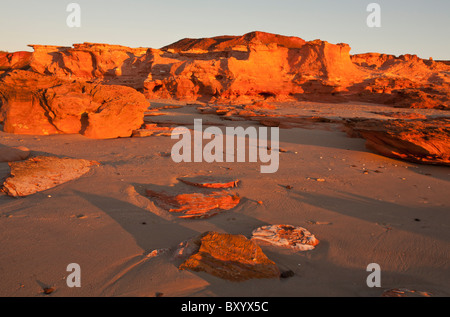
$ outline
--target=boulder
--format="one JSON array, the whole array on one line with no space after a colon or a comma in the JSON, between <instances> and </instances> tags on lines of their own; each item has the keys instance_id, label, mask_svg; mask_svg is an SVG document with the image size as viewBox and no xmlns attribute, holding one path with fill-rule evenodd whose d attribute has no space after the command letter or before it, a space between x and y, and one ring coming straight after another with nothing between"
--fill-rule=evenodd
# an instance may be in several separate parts
<instances>
[{"instance_id":1,"label":"boulder","mask_svg":"<svg viewBox=\"0 0 450 317\"><path fill-rule=\"evenodd\" d=\"M65 133L73 134L78 133L87 137L102 139L122 137L131 137L132 131L139 128L143 123L144 111L149 107L149 103L142 94L131 88L122 86L93 84L85 82L69 81L52 76L47 76L28 71L16 70L9 73L0 80L0 121L4 125L3 130L8 133L42 135Z\"/></svg>"},{"instance_id":2,"label":"boulder","mask_svg":"<svg viewBox=\"0 0 450 317\"><path fill-rule=\"evenodd\" d=\"M361 120L353 119L347 123L348 133L352 136L362 137L367 140L366 147L378 154L393 158L400 159L416 163L434 164L450 166L450 119L446 118L436 118L438 119L420 120L378 120L374 119L366 120Z\"/></svg>"},{"instance_id":3,"label":"boulder","mask_svg":"<svg viewBox=\"0 0 450 317\"><path fill-rule=\"evenodd\" d=\"M194 253L187 258L179 267L180 270L189 270L197 272L202 271L220 278L236 282L252 279L271 278L280 278L280 272L276 264L268 258L257 244L242 235L236 235L213 232L206 232L193 242L196 246Z\"/></svg>"},{"instance_id":4,"label":"boulder","mask_svg":"<svg viewBox=\"0 0 450 317\"><path fill-rule=\"evenodd\" d=\"M149 99L176 99L180 100L239 104L252 102L309 100L331 102L346 102L350 101L384 103L401 107L448 109L450 105L450 83L447 77L450 67L448 62L424 60L414 55L395 56L386 54L373 53L350 55L350 46L344 43L333 44L322 40L306 41L300 38L262 32L252 32L239 36L223 36L195 39L183 39L160 49L144 48L130 48L125 46L90 43L75 44L71 47L32 45L34 51L31 58L18 52L16 57L6 54L0 55L0 71L16 69L13 59L22 60L32 71L45 75L51 75L64 80L93 81L103 84L129 86L141 92Z\"/></svg>"}]
</instances>

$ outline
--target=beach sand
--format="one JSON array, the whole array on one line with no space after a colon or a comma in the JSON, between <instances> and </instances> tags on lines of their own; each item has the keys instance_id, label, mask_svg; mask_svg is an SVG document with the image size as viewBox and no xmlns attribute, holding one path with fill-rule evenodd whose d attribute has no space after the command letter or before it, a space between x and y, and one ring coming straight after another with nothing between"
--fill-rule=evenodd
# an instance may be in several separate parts
<instances>
[{"instance_id":1,"label":"beach sand","mask_svg":"<svg viewBox=\"0 0 450 317\"><path fill-rule=\"evenodd\" d=\"M165 136L157 136L96 140L77 135L54 135L46 136L16 135L0 132L0 145L25 146L35 155L50 155L94 160L102 163L80 178L18 200L0 193L0 296L154 296L158 293L168 296L294 297L307 296L380 296L387 289L404 288L427 292L435 296L450 296L450 169L446 167L415 164L387 158L367 151L363 139L348 137L339 124L316 122L300 128L280 129L280 147L286 151L280 154L279 170L272 174L260 174L261 162L225 163L174 163L168 154L177 141ZM146 256L153 250L176 247L180 242L208 231L213 231L250 236L254 229L266 224L288 224L307 228L320 242L314 250L298 252L263 245L262 250L283 271L292 270L295 276L284 279L255 279L243 282L230 282L202 272L180 271L168 252L152 258ZM198 175L229 176L240 180L239 186L229 190L242 198L237 207L207 219L181 219L158 207L144 192L148 185L170 186L178 183L177 177ZM200 115L194 105L181 108L160 110L168 115L151 117L157 122L172 122L188 126L196 118L203 118L203 125L258 127L257 121L226 121L215 115ZM360 117L377 116L369 111L402 111L384 106L370 105L366 108L349 104L337 107L333 105L305 103L301 106L305 114L318 108L324 117ZM381 288L371 288L366 285L367 267L372 262L381 266ZM81 266L81 288L66 286L67 267L72 262ZM0 163L0 178L8 173L7 163ZM55 291L49 295L42 294L45 287L52 287Z\"/></svg>"}]
</instances>

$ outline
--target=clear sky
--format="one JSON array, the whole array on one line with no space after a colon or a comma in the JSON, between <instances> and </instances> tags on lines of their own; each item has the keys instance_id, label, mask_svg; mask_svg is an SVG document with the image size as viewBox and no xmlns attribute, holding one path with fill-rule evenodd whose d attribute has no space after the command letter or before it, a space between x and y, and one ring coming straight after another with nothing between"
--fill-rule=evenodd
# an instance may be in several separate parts
<instances>
[{"instance_id":1,"label":"clear sky","mask_svg":"<svg viewBox=\"0 0 450 317\"><path fill-rule=\"evenodd\" d=\"M26 44L40 44L69 46L74 43L91 42L117 44L133 47L146 47L159 48L183 38L196 38L223 35L240 35L253 31L261 31L300 37L306 40L322 39L332 43L348 43L352 48L351 53L378 52L398 55L407 53L416 54L423 58L445 59L450 60L450 0L267 0L166 0L162 1L146 0L39 0L0 0L0 50L10 51L31 50ZM66 19L69 14L65 9L70 2L77 2L81 7L81 28L69 28L66 24ZM369 28L366 23L366 18L370 13L366 11L367 5L373 1L381 5L381 28Z\"/></svg>"}]
</instances>

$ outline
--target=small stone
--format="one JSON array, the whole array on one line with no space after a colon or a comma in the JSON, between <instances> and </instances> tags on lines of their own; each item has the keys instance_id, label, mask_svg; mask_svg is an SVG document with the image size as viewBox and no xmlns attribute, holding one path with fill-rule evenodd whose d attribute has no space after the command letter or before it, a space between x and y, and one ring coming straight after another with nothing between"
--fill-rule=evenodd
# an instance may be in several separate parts
<instances>
[{"instance_id":1,"label":"small stone","mask_svg":"<svg viewBox=\"0 0 450 317\"><path fill-rule=\"evenodd\" d=\"M46 288L44 288L43 291L44 294L48 295L54 292L55 290L54 288L50 287Z\"/></svg>"},{"instance_id":2,"label":"small stone","mask_svg":"<svg viewBox=\"0 0 450 317\"><path fill-rule=\"evenodd\" d=\"M296 274L291 270L287 270L289 271L285 271L281 272L280 277L281 278L288 278L293 276Z\"/></svg>"}]
</instances>

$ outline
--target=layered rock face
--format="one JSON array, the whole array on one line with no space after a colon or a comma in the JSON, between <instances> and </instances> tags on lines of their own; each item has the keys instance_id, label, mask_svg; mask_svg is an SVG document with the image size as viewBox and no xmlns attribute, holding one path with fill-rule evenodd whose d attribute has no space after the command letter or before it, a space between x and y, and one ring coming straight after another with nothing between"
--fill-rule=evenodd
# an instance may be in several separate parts
<instances>
[{"instance_id":1,"label":"layered rock face","mask_svg":"<svg viewBox=\"0 0 450 317\"><path fill-rule=\"evenodd\" d=\"M433 108L448 109L450 97L450 66L443 62L425 61L414 55L395 56L375 53L350 55L350 47L346 44L333 44L318 40L307 42L299 38L260 32L253 32L240 36L224 36L201 39L184 39L160 49L132 48L115 45L94 44L90 43L76 44L72 47L60 47L35 45L30 67L35 72L55 75L60 78L95 81L132 87L144 93L147 98L176 99L190 101L200 100L221 103L237 103L268 99L280 101L291 100L310 100L336 102L353 100L384 103L404 107Z\"/></svg>"},{"instance_id":2,"label":"layered rock face","mask_svg":"<svg viewBox=\"0 0 450 317\"><path fill-rule=\"evenodd\" d=\"M386 121L374 120L354 120L348 123L352 136L357 136L367 139L366 146L375 152L388 157L401 159L417 163L436 164L450 166L450 120L446 118L441 119L419 120L390 120Z\"/></svg>"},{"instance_id":3,"label":"layered rock face","mask_svg":"<svg viewBox=\"0 0 450 317\"><path fill-rule=\"evenodd\" d=\"M1 189L3 191L10 196L15 197L23 197L46 190L80 177L89 171L92 165L100 165L97 162L80 159L62 158L46 156L37 156L24 161L9 163L11 170L11 176L5 180Z\"/></svg>"},{"instance_id":4,"label":"layered rock face","mask_svg":"<svg viewBox=\"0 0 450 317\"><path fill-rule=\"evenodd\" d=\"M0 71L4 71L14 69L19 69L28 68L31 62L31 60L33 53L29 52L22 51L13 53L0 52Z\"/></svg>"}]
</instances>

